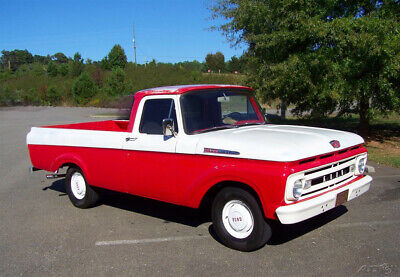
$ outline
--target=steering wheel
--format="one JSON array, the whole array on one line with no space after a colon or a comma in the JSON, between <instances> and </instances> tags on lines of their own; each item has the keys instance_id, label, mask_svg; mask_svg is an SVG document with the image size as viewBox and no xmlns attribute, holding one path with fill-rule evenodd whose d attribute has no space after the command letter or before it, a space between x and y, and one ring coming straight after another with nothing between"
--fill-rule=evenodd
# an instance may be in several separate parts
<instances>
[{"instance_id":1,"label":"steering wheel","mask_svg":"<svg viewBox=\"0 0 400 277\"><path fill-rule=\"evenodd\" d=\"M242 114L238 112L234 112L230 113L224 116L224 120L226 118L231 118L236 121L237 121L241 120L242 116Z\"/></svg>"}]
</instances>

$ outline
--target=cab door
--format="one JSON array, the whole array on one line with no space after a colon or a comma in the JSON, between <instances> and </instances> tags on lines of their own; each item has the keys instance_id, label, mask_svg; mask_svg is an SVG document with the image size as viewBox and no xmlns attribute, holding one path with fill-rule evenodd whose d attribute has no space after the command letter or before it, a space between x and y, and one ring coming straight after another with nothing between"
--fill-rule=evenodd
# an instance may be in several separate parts
<instances>
[{"instance_id":1,"label":"cab door","mask_svg":"<svg viewBox=\"0 0 400 277\"><path fill-rule=\"evenodd\" d=\"M158 96L148 96L143 99L138 108L138 113L131 136L126 138L124 148L126 163L127 191L132 194L170 202L174 202L174 198L177 178L177 166L176 147L179 134L179 128L176 113L176 106L177 96L156 95ZM162 129L162 120L171 117L174 121L176 136L164 136Z\"/></svg>"}]
</instances>

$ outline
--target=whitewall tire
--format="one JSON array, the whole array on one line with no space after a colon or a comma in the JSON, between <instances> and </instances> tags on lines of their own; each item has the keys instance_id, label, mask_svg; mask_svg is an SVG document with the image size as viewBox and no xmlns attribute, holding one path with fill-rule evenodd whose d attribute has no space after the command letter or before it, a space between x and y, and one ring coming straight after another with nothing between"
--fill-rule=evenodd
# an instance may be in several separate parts
<instances>
[{"instance_id":1,"label":"whitewall tire","mask_svg":"<svg viewBox=\"0 0 400 277\"><path fill-rule=\"evenodd\" d=\"M82 171L76 167L70 167L67 172L65 181L66 187L66 191L69 197L69 198L73 205L79 208L88 208L93 206L97 203L99 199L99 195L87 182Z\"/></svg>"},{"instance_id":2,"label":"whitewall tire","mask_svg":"<svg viewBox=\"0 0 400 277\"><path fill-rule=\"evenodd\" d=\"M214 200L212 208L212 219L215 232L221 241L227 246L234 249L242 251L253 251L263 246L270 238L272 234L271 228L265 220L264 216L259 204L254 196L246 190L235 187L226 187L218 193Z\"/></svg>"}]
</instances>

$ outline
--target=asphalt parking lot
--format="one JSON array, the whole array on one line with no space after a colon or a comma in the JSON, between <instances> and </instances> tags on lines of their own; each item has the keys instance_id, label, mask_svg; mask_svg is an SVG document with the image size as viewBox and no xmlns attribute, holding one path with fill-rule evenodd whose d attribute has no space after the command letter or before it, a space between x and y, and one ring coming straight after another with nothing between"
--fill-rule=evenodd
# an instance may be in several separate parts
<instances>
[{"instance_id":1,"label":"asphalt parking lot","mask_svg":"<svg viewBox=\"0 0 400 277\"><path fill-rule=\"evenodd\" d=\"M65 193L63 180L47 180L43 171L28 174L30 162L25 141L26 135L31 126L38 126L85 121L104 120L90 115L106 113L111 110L90 108L44 107L0 108L0 276L26 275L31 276L45 276L49 275L74 276L92 275L145 276L154 275L173 276L219 275L226 276L287 276L300 275L367 276L378 275L399 276L400 269L400 170L370 163L377 171L372 174L374 181L368 193L325 214L301 223L289 226L278 225L274 226L275 235L266 246L256 252L244 253L229 249L214 239L212 226L208 218L194 210L118 193L107 193L103 204L94 208L83 210L73 207Z\"/></svg>"}]
</instances>

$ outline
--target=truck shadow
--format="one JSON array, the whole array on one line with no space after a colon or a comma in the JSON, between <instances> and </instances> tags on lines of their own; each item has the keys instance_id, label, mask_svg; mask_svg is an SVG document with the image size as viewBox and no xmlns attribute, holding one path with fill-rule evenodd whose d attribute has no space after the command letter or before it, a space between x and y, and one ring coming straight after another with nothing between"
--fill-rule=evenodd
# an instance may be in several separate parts
<instances>
[{"instance_id":1,"label":"truck shadow","mask_svg":"<svg viewBox=\"0 0 400 277\"><path fill-rule=\"evenodd\" d=\"M342 205L335 208L324 213L299 223L293 224L284 225L279 223L275 221L271 222L271 226L273 231L273 235L267 244L270 245L277 245L282 244L302 236L323 226L335 220L344 214L349 210L344 206Z\"/></svg>"},{"instance_id":2,"label":"truck shadow","mask_svg":"<svg viewBox=\"0 0 400 277\"><path fill-rule=\"evenodd\" d=\"M164 220L164 225L173 222L193 227L197 227L204 223L211 222L210 213L203 210L194 209L145 198L123 193L106 190L101 189L102 200L100 205L105 205L121 209L132 212L146 215ZM279 222L271 220L269 222L271 226L273 234L267 245L280 245L302 236L323 226L340 217L348 211L346 207L342 205L315 217L299 223L287 225L280 224ZM43 188L44 191L48 189L55 191L60 192L59 196L66 196L65 192L64 178L53 182L50 186ZM212 223L209 227L209 234L216 240L221 242L216 235Z\"/></svg>"},{"instance_id":3,"label":"truck shadow","mask_svg":"<svg viewBox=\"0 0 400 277\"><path fill-rule=\"evenodd\" d=\"M146 215L164 220L164 223L167 224L171 222L175 222L193 227L197 227L202 224L211 221L210 216L200 210L190 208L171 204L155 200L118 192L102 189L98 189L102 197L99 205L105 205L129 211ZM64 179L60 179L54 182L49 186L42 189L45 190L49 189L55 191L60 192L59 196L63 196L66 195Z\"/></svg>"},{"instance_id":4,"label":"truck shadow","mask_svg":"<svg viewBox=\"0 0 400 277\"><path fill-rule=\"evenodd\" d=\"M349 211L342 205L335 208L315 217L299 223L294 224L284 225L274 220L268 220L272 230L272 235L270 239L267 243L267 245L278 245L286 243L292 240L302 236L321 227L338 218ZM218 237L215 232L213 225L209 225L209 231L210 235L216 240L222 244L223 244Z\"/></svg>"}]
</instances>

